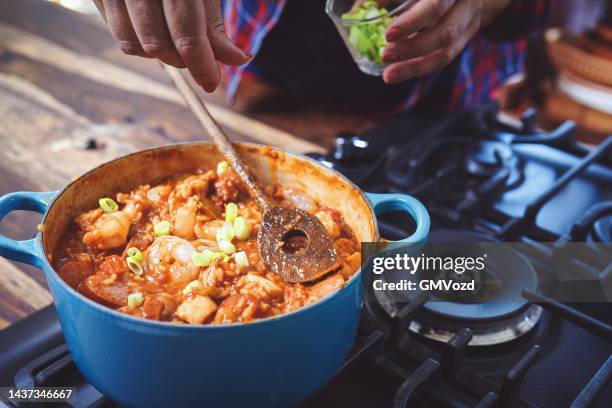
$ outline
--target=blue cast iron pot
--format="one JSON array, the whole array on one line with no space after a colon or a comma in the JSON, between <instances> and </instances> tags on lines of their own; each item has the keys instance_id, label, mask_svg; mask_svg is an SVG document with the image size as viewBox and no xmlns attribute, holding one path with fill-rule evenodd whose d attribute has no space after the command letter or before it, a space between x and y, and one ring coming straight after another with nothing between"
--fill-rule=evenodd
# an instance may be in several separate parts
<instances>
[{"instance_id":1,"label":"blue cast iron pot","mask_svg":"<svg viewBox=\"0 0 612 408\"><path fill-rule=\"evenodd\" d=\"M291 313L246 324L192 325L150 321L123 314L93 302L68 286L51 266L54 249L64 230L79 213L96 207L98 198L133 189L140 184L154 182L172 174L212 168L222 159L213 144L193 143L155 148L126 156L100 166L71 183L63 191L50 193L18 192L0 197L0 219L13 210L37 211L44 214L43 231L31 240L17 241L0 236L0 255L41 268L46 275L68 347L76 364L86 378L104 394L126 407L228 407L251 406L256 407L289 406L303 400L330 379L343 362L350 350L356 333L362 301L361 277L359 271L349 280L344 288L320 301ZM306 157L250 144L240 144L235 147L263 184L274 183L302 188L321 203L340 211L361 242L380 240L374 214L398 210L407 212L416 222L416 232L403 241L418 242L426 240L429 228L429 216L421 203L409 196L394 194L365 194L343 176Z\"/></svg>"}]
</instances>

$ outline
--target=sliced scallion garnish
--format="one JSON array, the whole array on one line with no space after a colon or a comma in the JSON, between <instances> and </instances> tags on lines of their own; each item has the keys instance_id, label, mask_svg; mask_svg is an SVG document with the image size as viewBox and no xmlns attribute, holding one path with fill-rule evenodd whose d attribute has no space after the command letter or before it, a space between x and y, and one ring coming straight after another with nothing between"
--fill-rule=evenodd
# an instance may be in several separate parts
<instances>
[{"instance_id":1,"label":"sliced scallion garnish","mask_svg":"<svg viewBox=\"0 0 612 408\"><path fill-rule=\"evenodd\" d=\"M218 244L221 251L228 255L230 255L236 252L236 248L234 244L233 244L229 241L225 240L221 240Z\"/></svg>"},{"instance_id":2,"label":"sliced scallion garnish","mask_svg":"<svg viewBox=\"0 0 612 408\"><path fill-rule=\"evenodd\" d=\"M154 233L158 236L163 236L168 235L170 234L171 224L167 221L164 220L154 225Z\"/></svg>"},{"instance_id":3,"label":"sliced scallion garnish","mask_svg":"<svg viewBox=\"0 0 612 408\"><path fill-rule=\"evenodd\" d=\"M126 257L126 262L128 267L134 274L138 275L142 275L143 273L143 268L141 262L137 261L135 258L131 257Z\"/></svg>"},{"instance_id":4,"label":"sliced scallion garnish","mask_svg":"<svg viewBox=\"0 0 612 408\"><path fill-rule=\"evenodd\" d=\"M128 305L131 308L136 308L143 304L144 300L144 298L143 294L139 292L129 294L127 299Z\"/></svg>"},{"instance_id":5,"label":"sliced scallion garnish","mask_svg":"<svg viewBox=\"0 0 612 408\"><path fill-rule=\"evenodd\" d=\"M250 223L243 217L239 216L234 220L233 229L236 238L240 240L245 240L249 238L251 232L251 228Z\"/></svg>"},{"instance_id":6,"label":"sliced scallion garnish","mask_svg":"<svg viewBox=\"0 0 612 408\"><path fill-rule=\"evenodd\" d=\"M235 203L231 202L232 203L228 203L225 207L225 218L227 222L233 222L236 218L238 214L238 207Z\"/></svg>"},{"instance_id":7,"label":"sliced scallion garnish","mask_svg":"<svg viewBox=\"0 0 612 408\"><path fill-rule=\"evenodd\" d=\"M112 199L107 197L99 199L99 206L103 209L105 213L109 213L116 212L119 208L117 203Z\"/></svg>"},{"instance_id":8,"label":"sliced scallion garnish","mask_svg":"<svg viewBox=\"0 0 612 408\"><path fill-rule=\"evenodd\" d=\"M228 262L230 258L229 257L228 255L222 252L214 252L211 257L211 261L213 261L213 262L218 260L221 259L221 262Z\"/></svg>"},{"instance_id":9,"label":"sliced scallion garnish","mask_svg":"<svg viewBox=\"0 0 612 408\"><path fill-rule=\"evenodd\" d=\"M249 266L249 262L248 257L245 251L241 251L234 254L236 264L242 267L246 267Z\"/></svg>"},{"instance_id":10,"label":"sliced scallion garnish","mask_svg":"<svg viewBox=\"0 0 612 408\"><path fill-rule=\"evenodd\" d=\"M228 161L222 161L217 164L217 175L219 176L226 172L228 170L229 166L227 162Z\"/></svg>"},{"instance_id":11,"label":"sliced scallion garnish","mask_svg":"<svg viewBox=\"0 0 612 408\"><path fill-rule=\"evenodd\" d=\"M143 255L141 251L137 248L135 247L131 247L127 249L126 253L128 256L129 257L134 259L135 261L140 262L143 260Z\"/></svg>"},{"instance_id":12,"label":"sliced scallion garnish","mask_svg":"<svg viewBox=\"0 0 612 408\"><path fill-rule=\"evenodd\" d=\"M217 230L216 236L217 242L223 241L227 241L231 242L235 236L234 225L230 222L225 222L222 227Z\"/></svg>"},{"instance_id":13,"label":"sliced scallion garnish","mask_svg":"<svg viewBox=\"0 0 612 408\"><path fill-rule=\"evenodd\" d=\"M192 260L193 264L199 267L208 267L213 259L213 253L211 250L205 249L204 251L200 253L196 253L192 255Z\"/></svg>"}]
</instances>

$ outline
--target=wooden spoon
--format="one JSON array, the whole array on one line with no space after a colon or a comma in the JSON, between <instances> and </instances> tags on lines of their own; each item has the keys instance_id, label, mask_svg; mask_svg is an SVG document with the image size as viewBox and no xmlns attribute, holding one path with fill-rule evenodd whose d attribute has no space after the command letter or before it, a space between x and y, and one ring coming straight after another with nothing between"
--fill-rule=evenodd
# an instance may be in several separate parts
<instances>
[{"instance_id":1,"label":"wooden spoon","mask_svg":"<svg viewBox=\"0 0 612 408\"><path fill-rule=\"evenodd\" d=\"M162 64L189 107L212 138L223 156L228 160L249 191L251 196L257 200L263 212L262 220L258 236L258 250L262 259L272 272L282 277L289 282L307 282L318 278L339 266L332 239L318 218L301 209L291 209L275 206L271 203L237 153L227 137L206 108L204 103L182 74L179 69Z\"/></svg>"}]
</instances>

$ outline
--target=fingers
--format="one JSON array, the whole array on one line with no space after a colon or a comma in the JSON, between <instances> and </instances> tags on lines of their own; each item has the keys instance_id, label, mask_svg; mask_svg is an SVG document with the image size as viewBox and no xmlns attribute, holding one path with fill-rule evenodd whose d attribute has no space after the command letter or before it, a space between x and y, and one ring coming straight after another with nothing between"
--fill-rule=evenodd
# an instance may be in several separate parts
<instances>
[{"instance_id":1,"label":"fingers","mask_svg":"<svg viewBox=\"0 0 612 408\"><path fill-rule=\"evenodd\" d=\"M211 46L216 57L219 61L225 64L235 66L243 65L251 59L251 55L240 49L230 41L225 32L220 4L220 0L204 0L206 16L206 21L207 31Z\"/></svg>"},{"instance_id":2,"label":"fingers","mask_svg":"<svg viewBox=\"0 0 612 408\"><path fill-rule=\"evenodd\" d=\"M393 64L386 68L383 74L383 80L388 84L404 81L415 77L422 76L441 68L449 63L453 59L448 49L441 49L427 56Z\"/></svg>"},{"instance_id":3,"label":"fingers","mask_svg":"<svg viewBox=\"0 0 612 408\"><path fill-rule=\"evenodd\" d=\"M399 16L392 22L387 31L386 37L388 42L393 42L417 32L425 28L433 25L452 7L456 0L422 0L417 2L414 6Z\"/></svg>"},{"instance_id":4,"label":"fingers","mask_svg":"<svg viewBox=\"0 0 612 408\"><path fill-rule=\"evenodd\" d=\"M424 31L412 37L405 37L393 43L388 44L383 53L383 62L390 63L414 58L427 55L439 49L451 46L455 42L459 41L468 28L477 14L473 13L469 5L469 1L462 1L455 5L442 19L435 27Z\"/></svg>"},{"instance_id":5,"label":"fingers","mask_svg":"<svg viewBox=\"0 0 612 408\"><path fill-rule=\"evenodd\" d=\"M145 57L149 57L142 48L131 23L129 15L124 0L102 0L102 5L110 31L114 38L120 50L124 53L130 55L136 55Z\"/></svg>"},{"instance_id":6,"label":"fingers","mask_svg":"<svg viewBox=\"0 0 612 408\"><path fill-rule=\"evenodd\" d=\"M439 49L427 55L392 64L387 67L383 73L383 80L388 84L396 83L417 77L425 75L442 68L449 64L461 51L471 36L475 33L478 28L478 23L474 20L459 40L447 47Z\"/></svg>"},{"instance_id":7,"label":"fingers","mask_svg":"<svg viewBox=\"0 0 612 408\"><path fill-rule=\"evenodd\" d=\"M220 70L208 37L206 29L206 14L203 1L181 1L163 0L163 8L167 25L174 45L183 62L190 72L194 80L208 92L212 92L219 84L221 77Z\"/></svg>"},{"instance_id":8,"label":"fingers","mask_svg":"<svg viewBox=\"0 0 612 408\"><path fill-rule=\"evenodd\" d=\"M157 58L170 65L181 68L187 67L196 82L209 92L213 91L219 84L221 75L217 60L223 63L236 66L244 64L250 60L251 56L234 45L225 34L220 4L220 0L194 0L186 1L164 0L93 0L107 24L120 50L126 54Z\"/></svg>"},{"instance_id":9,"label":"fingers","mask_svg":"<svg viewBox=\"0 0 612 408\"><path fill-rule=\"evenodd\" d=\"M180 68L184 68L185 66L180 56L175 48L167 28L162 5L161 0L126 0L127 9L132 25L141 47L148 56L156 58L167 64Z\"/></svg>"}]
</instances>

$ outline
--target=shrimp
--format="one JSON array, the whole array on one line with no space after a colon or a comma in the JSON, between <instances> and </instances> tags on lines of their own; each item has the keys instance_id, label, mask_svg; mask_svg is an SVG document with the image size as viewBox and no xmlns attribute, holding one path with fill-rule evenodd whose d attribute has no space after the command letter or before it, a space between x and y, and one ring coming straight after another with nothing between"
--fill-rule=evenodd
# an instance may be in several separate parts
<instances>
[{"instance_id":1,"label":"shrimp","mask_svg":"<svg viewBox=\"0 0 612 408\"><path fill-rule=\"evenodd\" d=\"M196 220L198 200L198 198L194 196L189 198L185 204L176 211L174 219L173 233L177 236L191 241L195 237L194 228Z\"/></svg>"},{"instance_id":2,"label":"shrimp","mask_svg":"<svg viewBox=\"0 0 612 408\"><path fill-rule=\"evenodd\" d=\"M195 225L195 233L197 238L206 240L211 241L216 241L216 236L217 232L223 225L225 221L219 220L213 220L200 225L199 223Z\"/></svg>"},{"instance_id":3,"label":"shrimp","mask_svg":"<svg viewBox=\"0 0 612 408\"><path fill-rule=\"evenodd\" d=\"M83 237L82 242L89 247L93 249L110 249L119 247L126 244L129 231L131 225L140 215L139 206L133 201L127 201L125 207L120 211L109 213L103 213L97 212L99 216L93 225L88 225L87 231Z\"/></svg>"},{"instance_id":4,"label":"shrimp","mask_svg":"<svg viewBox=\"0 0 612 408\"><path fill-rule=\"evenodd\" d=\"M190 281L196 278L199 273L199 267L193 264L191 257L197 251L190 242L184 239L174 236L168 235L156 238L152 245L144 252L144 260L143 264L146 275L158 284L171 284L173 285Z\"/></svg>"}]
</instances>

